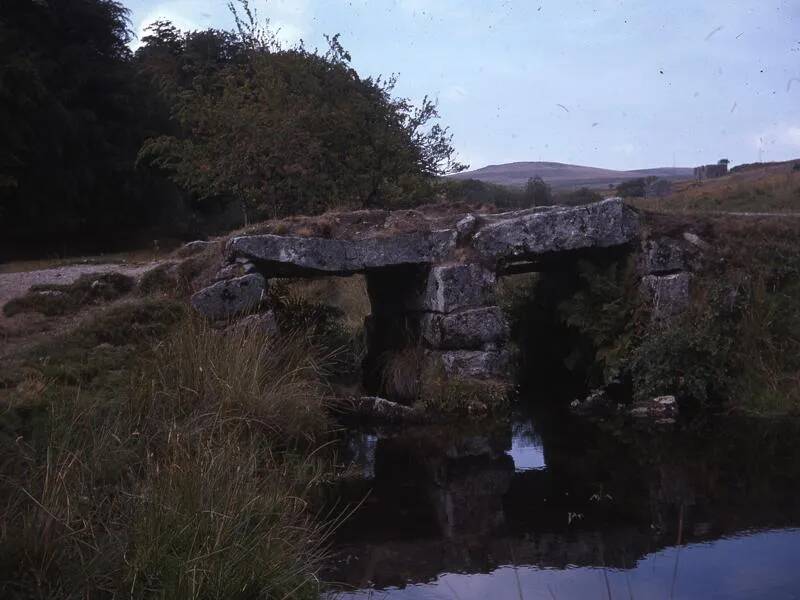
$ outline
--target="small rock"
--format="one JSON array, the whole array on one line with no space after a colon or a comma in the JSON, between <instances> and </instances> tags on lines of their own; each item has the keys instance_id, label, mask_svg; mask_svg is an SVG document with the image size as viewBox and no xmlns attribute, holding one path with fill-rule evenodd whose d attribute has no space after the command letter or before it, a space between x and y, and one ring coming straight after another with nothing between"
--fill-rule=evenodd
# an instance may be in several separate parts
<instances>
[{"instance_id":1,"label":"small rock","mask_svg":"<svg viewBox=\"0 0 800 600\"><path fill-rule=\"evenodd\" d=\"M270 310L265 312L249 315L237 321L229 327L229 330L240 332L245 332L249 335L256 335L260 337L272 337L278 334L279 328L277 320L274 311Z\"/></svg>"},{"instance_id":2,"label":"small rock","mask_svg":"<svg viewBox=\"0 0 800 600\"><path fill-rule=\"evenodd\" d=\"M191 303L194 309L210 320L223 320L242 315L252 311L257 308L265 296L267 288L267 283L263 276L256 274L250 274L225 281L221 281L199 291L192 296Z\"/></svg>"},{"instance_id":3,"label":"small rock","mask_svg":"<svg viewBox=\"0 0 800 600\"><path fill-rule=\"evenodd\" d=\"M573 413L580 415L601 414L611 412L613 408L610 398L604 389L596 389L591 391L587 397L583 401L576 399L570 403L570 408Z\"/></svg>"},{"instance_id":4,"label":"small rock","mask_svg":"<svg viewBox=\"0 0 800 600\"><path fill-rule=\"evenodd\" d=\"M422 413L417 409L376 396L365 396L354 400L353 405L352 413L356 416L370 420L387 423L400 423L419 422L422 418Z\"/></svg>"},{"instance_id":5,"label":"small rock","mask_svg":"<svg viewBox=\"0 0 800 600\"><path fill-rule=\"evenodd\" d=\"M709 250L711 247L711 245L695 234L690 232L684 232L683 237L686 241L702 250Z\"/></svg>"},{"instance_id":6,"label":"small rock","mask_svg":"<svg viewBox=\"0 0 800 600\"><path fill-rule=\"evenodd\" d=\"M652 419L659 423L665 423L674 422L679 410L675 396L668 395L653 398L647 401L639 402L635 403L629 411L630 416L639 419Z\"/></svg>"}]
</instances>

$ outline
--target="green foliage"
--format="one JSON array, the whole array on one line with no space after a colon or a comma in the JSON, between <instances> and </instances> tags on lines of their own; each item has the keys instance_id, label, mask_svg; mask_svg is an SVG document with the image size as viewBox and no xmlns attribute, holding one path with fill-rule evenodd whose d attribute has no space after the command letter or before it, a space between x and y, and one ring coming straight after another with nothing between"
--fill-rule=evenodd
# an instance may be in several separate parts
<instances>
[{"instance_id":1,"label":"green foliage","mask_svg":"<svg viewBox=\"0 0 800 600\"><path fill-rule=\"evenodd\" d=\"M485 182L475 179L454 179L448 178L440 180L437 184L437 190L443 200L450 202L462 201L477 204L487 204L506 209L527 208L529 206L522 190Z\"/></svg>"},{"instance_id":2,"label":"green foliage","mask_svg":"<svg viewBox=\"0 0 800 600\"><path fill-rule=\"evenodd\" d=\"M528 346L548 341L545 345L574 378L585 370L588 388L621 381L630 381L636 401L664 394L675 394L683 404L712 409L740 410L759 414L800 412L800 357L800 311L796 310L800 292L800 233L795 225L772 221L754 223L746 219L730 220L722 218L707 225L715 238L713 247L705 251L704 266L693 274L691 307L685 314L665 320L652 320L648 306L642 302L633 259L603 264L584 262L578 264L577 279L550 273L540 275L528 286L503 295L511 299L510 313L524 354L533 352ZM547 359L534 355L533 362ZM530 330L530 342L523 334Z\"/></svg>"},{"instance_id":3,"label":"green foliage","mask_svg":"<svg viewBox=\"0 0 800 600\"><path fill-rule=\"evenodd\" d=\"M608 382L620 376L625 366L625 360L638 333L638 289L634 259L630 257L626 260L603 265L581 260L578 265L579 284L576 292L558 304L557 312L563 323L577 331L590 342L594 355L594 369L602 374L601 382Z\"/></svg>"},{"instance_id":4,"label":"green foliage","mask_svg":"<svg viewBox=\"0 0 800 600\"><path fill-rule=\"evenodd\" d=\"M723 326L720 316L713 311L701 309L660 327L654 327L643 334L633 347L629 347L626 366L633 380L635 399L647 399L666 394L675 395L684 402L693 401L708 408L711 404L723 400L731 385L733 369L731 351L734 341L731 330Z\"/></svg>"},{"instance_id":5,"label":"green foliage","mask_svg":"<svg viewBox=\"0 0 800 600\"><path fill-rule=\"evenodd\" d=\"M152 137L142 146L138 163L159 169L201 201L235 200L257 214L273 217L299 213L317 213L332 207L397 206L430 194L431 177L465 168L454 161L448 130L431 122L437 118L436 105L426 98L417 109L406 100L392 97L395 79L362 79L350 65L350 57L335 36L329 39L329 50L323 54L300 47L282 49L269 29L260 29L248 11L243 19L237 17L238 33L210 30L183 34L167 23L157 23L136 56L137 63L162 89L180 129L175 133Z\"/></svg>"},{"instance_id":6,"label":"green foliage","mask_svg":"<svg viewBox=\"0 0 800 600\"><path fill-rule=\"evenodd\" d=\"M645 193L647 182L646 178L638 178L636 179L629 180L622 182L616 186L616 193L623 198L641 198L645 197Z\"/></svg>"}]
</instances>

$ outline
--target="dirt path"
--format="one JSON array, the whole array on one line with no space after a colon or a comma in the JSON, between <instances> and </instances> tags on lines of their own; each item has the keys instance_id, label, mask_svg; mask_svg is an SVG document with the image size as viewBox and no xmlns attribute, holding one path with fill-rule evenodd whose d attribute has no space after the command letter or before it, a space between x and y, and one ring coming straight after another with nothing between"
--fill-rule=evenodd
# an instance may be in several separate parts
<instances>
[{"instance_id":1,"label":"dirt path","mask_svg":"<svg viewBox=\"0 0 800 600\"><path fill-rule=\"evenodd\" d=\"M49 284L71 284L84 275L90 274L121 273L138 279L142 274L158 265L159 260L145 263L127 264L84 264L68 265L38 270L0 273L0 359L31 346L48 337L71 329L84 318L93 313L92 309L82 310L79 314L57 317L49 317L36 313L21 313L9 318L3 311L5 304L14 298L25 295L34 285Z\"/></svg>"}]
</instances>

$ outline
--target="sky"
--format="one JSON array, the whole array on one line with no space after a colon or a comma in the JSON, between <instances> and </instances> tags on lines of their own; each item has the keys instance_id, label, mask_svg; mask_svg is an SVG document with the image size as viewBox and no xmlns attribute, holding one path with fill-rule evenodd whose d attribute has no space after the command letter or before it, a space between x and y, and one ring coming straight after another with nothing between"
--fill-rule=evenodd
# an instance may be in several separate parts
<instances>
[{"instance_id":1,"label":"sky","mask_svg":"<svg viewBox=\"0 0 800 600\"><path fill-rule=\"evenodd\" d=\"M442 124L450 127L460 159L474 167L518 161L552 161L619 169L707 164L724 157L736 163L800 158L800 0L471 0L251 0L251 5L279 31L279 38L290 45L302 39L308 48L325 47L324 34L337 34L361 76L398 74L397 94L418 102L426 95L438 100ZM141 38L146 24L165 17L182 29L229 28L233 23L225 0L122 0L131 10L132 29Z\"/></svg>"}]
</instances>

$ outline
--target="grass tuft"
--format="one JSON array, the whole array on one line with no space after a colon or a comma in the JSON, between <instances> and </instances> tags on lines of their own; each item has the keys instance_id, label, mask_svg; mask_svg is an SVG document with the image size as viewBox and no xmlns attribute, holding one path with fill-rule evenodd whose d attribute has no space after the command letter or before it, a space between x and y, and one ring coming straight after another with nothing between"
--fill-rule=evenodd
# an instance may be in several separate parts
<instances>
[{"instance_id":1,"label":"grass tuft","mask_svg":"<svg viewBox=\"0 0 800 600\"><path fill-rule=\"evenodd\" d=\"M175 303L161 299L116 307L59 342L73 347L55 357L56 343L43 353L50 361L31 360L31 389L39 391L37 401L2 400L0 510L4 511L0 536L0 591L4 597L249 598L310 598L319 596L317 575L327 528L313 519L308 507L327 465L314 455L327 430L320 360L304 336L268 339L240 331L220 332L176 309ZM80 366L81 361L93 361L92 352L105 344L106 363L101 372ZM65 377L64 367L50 370L51 359L81 370L82 378ZM129 353L107 352L119 344L130 347Z\"/></svg>"}]
</instances>

